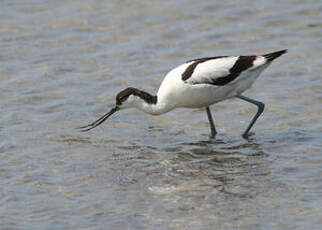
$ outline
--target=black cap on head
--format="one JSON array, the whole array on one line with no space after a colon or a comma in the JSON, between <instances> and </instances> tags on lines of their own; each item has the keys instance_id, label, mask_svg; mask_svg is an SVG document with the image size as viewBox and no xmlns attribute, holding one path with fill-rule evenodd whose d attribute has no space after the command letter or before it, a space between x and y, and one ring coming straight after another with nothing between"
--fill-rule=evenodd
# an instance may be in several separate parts
<instances>
[{"instance_id":1,"label":"black cap on head","mask_svg":"<svg viewBox=\"0 0 322 230\"><path fill-rule=\"evenodd\" d=\"M146 92L140 90L136 88L130 87L128 88L127 88L118 93L116 97L116 106L122 105L123 102L127 100L127 98L131 95L137 96L138 97L144 101L149 104L156 104L157 102L157 96L153 96Z\"/></svg>"},{"instance_id":2,"label":"black cap on head","mask_svg":"<svg viewBox=\"0 0 322 230\"><path fill-rule=\"evenodd\" d=\"M118 93L116 97L116 105L121 105L130 95L134 94L135 91L137 91L137 89L130 87L128 88L127 88Z\"/></svg>"}]
</instances>

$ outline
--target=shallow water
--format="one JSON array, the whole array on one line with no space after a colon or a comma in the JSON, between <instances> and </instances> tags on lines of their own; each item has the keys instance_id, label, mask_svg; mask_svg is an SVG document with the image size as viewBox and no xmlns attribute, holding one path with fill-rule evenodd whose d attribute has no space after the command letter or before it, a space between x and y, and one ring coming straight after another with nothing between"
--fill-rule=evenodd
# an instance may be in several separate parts
<instances>
[{"instance_id":1,"label":"shallow water","mask_svg":"<svg viewBox=\"0 0 322 230\"><path fill-rule=\"evenodd\" d=\"M321 78L322 62L322 1L228 1L215 3L211 1L118 1L81 1L5 0L0 2L0 196L0 229L268 229L320 229L322 222L322 82ZM135 110L129 110L114 116L100 127L87 133L78 133L73 128L93 121L113 106L115 94L124 87L133 86L155 93L167 71L189 59L206 56L264 53L286 48L290 52L276 61L245 94L266 104L265 111L254 127L255 134L247 141L240 136L256 110L255 106L236 99L222 102L212 107L219 135L216 140L209 139L209 129L205 110L176 110L165 115L154 117Z\"/></svg>"}]
</instances>

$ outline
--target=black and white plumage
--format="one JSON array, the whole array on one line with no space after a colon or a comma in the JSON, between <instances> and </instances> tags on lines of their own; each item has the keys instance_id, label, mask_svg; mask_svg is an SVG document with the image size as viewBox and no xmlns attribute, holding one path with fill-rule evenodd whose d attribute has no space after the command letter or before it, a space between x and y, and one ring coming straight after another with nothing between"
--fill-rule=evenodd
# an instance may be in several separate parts
<instances>
[{"instance_id":1,"label":"black and white plumage","mask_svg":"<svg viewBox=\"0 0 322 230\"><path fill-rule=\"evenodd\" d=\"M209 106L225 99L236 97L258 106L258 111L242 136L246 137L249 131L259 116L263 111L264 107L263 103L246 97L242 95L244 91L251 87L262 71L275 59L288 51L282 50L277 52L261 55L233 56L224 56L201 58L189 61L175 68L168 73L163 80L156 96L135 88L130 87L117 94L116 99L116 105L112 110L96 121L86 126L80 127L82 131L89 131L105 121L110 116L117 111L126 108L136 108L152 115L160 115L176 108L200 108L205 107L206 109L211 129L211 133L213 137L217 134L210 110Z\"/></svg>"}]
</instances>

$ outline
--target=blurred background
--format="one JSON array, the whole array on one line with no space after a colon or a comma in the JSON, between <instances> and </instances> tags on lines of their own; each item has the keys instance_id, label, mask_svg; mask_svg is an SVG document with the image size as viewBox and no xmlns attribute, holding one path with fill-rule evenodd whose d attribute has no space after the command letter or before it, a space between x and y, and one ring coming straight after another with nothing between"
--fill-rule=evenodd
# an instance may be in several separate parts
<instances>
[{"instance_id":1,"label":"blurred background","mask_svg":"<svg viewBox=\"0 0 322 230\"><path fill-rule=\"evenodd\" d=\"M322 2L318 0L254 1L196 1L188 0L166 1L139 1L1 0L0 8L0 229L259 229L320 229L322 222L322 77ZM97 119L114 105L116 93L130 85L155 94L165 74L171 69L190 59L209 56L251 54L262 54L288 48L288 53L275 61L244 95L266 103L265 111L253 128L255 134L248 141L241 137L257 107L239 100L227 100L211 107L219 134L216 140L209 139L210 132L205 111L179 109L161 116L150 116L136 110L122 111L91 132L79 133L73 128Z\"/></svg>"}]
</instances>

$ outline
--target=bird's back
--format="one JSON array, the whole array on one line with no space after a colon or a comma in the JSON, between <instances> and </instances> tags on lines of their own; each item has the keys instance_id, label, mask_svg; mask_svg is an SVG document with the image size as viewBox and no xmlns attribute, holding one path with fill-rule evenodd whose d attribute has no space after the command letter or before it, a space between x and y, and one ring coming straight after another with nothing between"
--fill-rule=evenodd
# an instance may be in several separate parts
<instances>
[{"instance_id":1,"label":"bird's back","mask_svg":"<svg viewBox=\"0 0 322 230\"><path fill-rule=\"evenodd\" d=\"M210 105L222 100L239 95L252 86L252 85L260 74L273 60L286 52L286 49L273 53L262 55L232 56L225 56L202 58L192 60L177 67L170 71L163 80L158 92L158 98L161 100L166 99L168 103L172 103L175 107L192 107L196 108Z\"/></svg>"}]
</instances>

